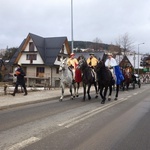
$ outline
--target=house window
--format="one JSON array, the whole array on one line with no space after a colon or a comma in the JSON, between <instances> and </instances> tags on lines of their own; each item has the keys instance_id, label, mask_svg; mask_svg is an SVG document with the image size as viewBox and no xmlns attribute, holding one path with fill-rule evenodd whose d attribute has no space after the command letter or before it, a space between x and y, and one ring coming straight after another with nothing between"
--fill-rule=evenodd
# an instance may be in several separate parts
<instances>
[{"instance_id":1,"label":"house window","mask_svg":"<svg viewBox=\"0 0 150 150\"><path fill-rule=\"evenodd\" d=\"M62 45L62 49L61 49L60 53L64 53L64 45Z\"/></svg>"},{"instance_id":2,"label":"house window","mask_svg":"<svg viewBox=\"0 0 150 150\"><path fill-rule=\"evenodd\" d=\"M33 42L29 42L29 51L34 51L34 43Z\"/></svg>"},{"instance_id":3,"label":"house window","mask_svg":"<svg viewBox=\"0 0 150 150\"><path fill-rule=\"evenodd\" d=\"M56 74L59 74L59 68L56 68Z\"/></svg>"},{"instance_id":4,"label":"house window","mask_svg":"<svg viewBox=\"0 0 150 150\"><path fill-rule=\"evenodd\" d=\"M57 60L60 61L61 56L59 56L58 55Z\"/></svg>"},{"instance_id":5,"label":"house window","mask_svg":"<svg viewBox=\"0 0 150 150\"><path fill-rule=\"evenodd\" d=\"M37 60L37 54L27 54L26 56L26 60Z\"/></svg>"},{"instance_id":6,"label":"house window","mask_svg":"<svg viewBox=\"0 0 150 150\"><path fill-rule=\"evenodd\" d=\"M45 68L43 67L37 67L36 72L36 76L39 77L44 77Z\"/></svg>"}]
</instances>

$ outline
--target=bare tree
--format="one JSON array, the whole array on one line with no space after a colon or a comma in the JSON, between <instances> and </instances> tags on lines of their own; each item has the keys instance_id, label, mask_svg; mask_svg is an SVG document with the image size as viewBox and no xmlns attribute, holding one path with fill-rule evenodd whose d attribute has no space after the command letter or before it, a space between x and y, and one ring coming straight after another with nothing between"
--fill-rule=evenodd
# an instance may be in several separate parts
<instances>
[{"instance_id":1,"label":"bare tree","mask_svg":"<svg viewBox=\"0 0 150 150\"><path fill-rule=\"evenodd\" d=\"M126 52L132 51L134 47L133 44L134 44L133 39L132 40L128 33L126 33L122 36L119 36L118 40L116 41L116 45L122 49L120 50L124 52L124 54L126 54Z\"/></svg>"},{"instance_id":2,"label":"bare tree","mask_svg":"<svg viewBox=\"0 0 150 150\"><path fill-rule=\"evenodd\" d=\"M95 49L93 50L97 50L101 49L100 43L101 45L102 41L100 38L96 37L93 41L93 43L95 43L93 48Z\"/></svg>"},{"instance_id":3,"label":"bare tree","mask_svg":"<svg viewBox=\"0 0 150 150\"><path fill-rule=\"evenodd\" d=\"M120 54L120 47L117 45L110 44L108 48L108 52L114 53L115 54Z\"/></svg>"},{"instance_id":4,"label":"bare tree","mask_svg":"<svg viewBox=\"0 0 150 150\"><path fill-rule=\"evenodd\" d=\"M102 43L102 40L100 38L96 37L93 41L95 43Z\"/></svg>"}]
</instances>

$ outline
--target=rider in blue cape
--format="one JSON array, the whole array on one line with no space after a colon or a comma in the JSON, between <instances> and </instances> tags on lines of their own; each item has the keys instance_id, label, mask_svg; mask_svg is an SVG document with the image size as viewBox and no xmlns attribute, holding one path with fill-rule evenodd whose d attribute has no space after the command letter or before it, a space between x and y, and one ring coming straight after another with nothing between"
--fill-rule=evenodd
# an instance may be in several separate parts
<instances>
[{"instance_id":1,"label":"rider in blue cape","mask_svg":"<svg viewBox=\"0 0 150 150\"><path fill-rule=\"evenodd\" d=\"M108 53L107 56L108 54L108 58L105 63L105 66L109 68L112 73L113 78L115 81L117 85L121 84L121 83L124 79L124 77L121 70L116 61L113 57L112 53Z\"/></svg>"}]
</instances>

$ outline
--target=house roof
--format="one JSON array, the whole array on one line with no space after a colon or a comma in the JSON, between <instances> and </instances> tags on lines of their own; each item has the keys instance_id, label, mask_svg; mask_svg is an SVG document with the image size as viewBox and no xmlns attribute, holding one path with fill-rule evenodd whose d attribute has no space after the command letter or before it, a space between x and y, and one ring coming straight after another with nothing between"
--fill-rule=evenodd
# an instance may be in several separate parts
<instances>
[{"instance_id":1,"label":"house roof","mask_svg":"<svg viewBox=\"0 0 150 150\"><path fill-rule=\"evenodd\" d=\"M25 42L25 39L24 39L19 47L13 56L8 63L9 65L13 65L17 59L19 52L21 53L21 50Z\"/></svg>"},{"instance_id":2,"label":"house roof","mask_svg":"<svg viewBox=\"0 0 150 150\"><path fill-rule=\"evenodd\" d=\"M142 55L138 55L137 54L133 55L126 55L127 58L131 64L135 69L138 69L138 58L139 60L139 69L140 69L144 68L140 66L140 63L142 59ZM121 60L122 61L124 57L124 55L117 55L116 58L117 63L120 64Z\"/></svg>"},{"instance_id":3,"label":"house roof","mask_svg":"<svg viewBox=\"0 0 150 150\"><path fill-rule=\"evenodd\" d=\"M4 60L0 58L0 71L4 70L6 68L5 65Z\"/></svg>"},{"instance_id":4,"label":"house roof","mask_svg":"<svg viewBox=\"0 0 150 150\"><path fill-rule=\"evenodd\" d=\"M20 53L21 56L21 52L23 52L30 39L32 39L34 44L36 47L45 65L54 65L54 63L57 57L60 52L61 48L62 50L62 45L65 43L69 49L68 54L70 51L70 50L68 42L67 37L54 37L44 38L40 36L30 33L29 33L27 37L22 43L12 58L10 62L13 64L13 63L17 63L19 58L18 58Z\"/></svg>"}]
</instances>

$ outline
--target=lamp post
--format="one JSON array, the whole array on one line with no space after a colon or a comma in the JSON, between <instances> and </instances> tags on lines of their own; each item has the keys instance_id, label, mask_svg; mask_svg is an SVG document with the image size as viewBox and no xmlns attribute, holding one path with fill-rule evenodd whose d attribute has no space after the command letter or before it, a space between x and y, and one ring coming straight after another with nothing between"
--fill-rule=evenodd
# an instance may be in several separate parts
<instances>
[{"instance_id":1,"label":"lamp post","mask_svg":"<svg viewBox=\"0 0 150 150\"><path fill-rule=\"evenodd\" d=\"M73 36L73 0L71 0L71 51L73 52L74 45Z\"/></svg>"},{"instance_id":2,"label":"lamp post","mask_svg":"<svg viewBox=\"0 0 150 150\"><path fill-rule=\"evenodd\" d=\"M138 46L138 76L139 74L139 64L140 66L139 59L139 46L146 43L139 43Z\"/></svg>"},{"instance_id":3,"label":"lamp post","mask_svg":"<svg viewBox=\"0 0 150 150\"><path fill-rule=\"evenodd\" d=\"M134 74L135 72L135 59L136 59L135 55L135 51L134 50L134 55L133 59L134 63Z\"/></svg>"}]
</instances>

